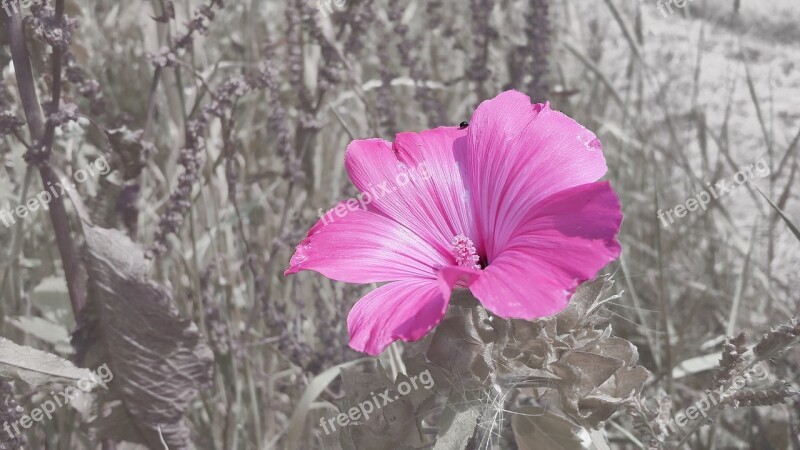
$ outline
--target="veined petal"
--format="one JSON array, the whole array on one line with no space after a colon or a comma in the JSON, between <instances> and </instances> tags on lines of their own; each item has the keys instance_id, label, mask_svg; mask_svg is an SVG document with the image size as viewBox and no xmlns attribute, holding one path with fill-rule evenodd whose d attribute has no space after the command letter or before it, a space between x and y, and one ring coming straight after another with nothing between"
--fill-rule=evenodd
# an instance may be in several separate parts
<instances>
[{"instance_id":1,"label":"veined petal","mask_svg":"<svg viewBox=\"0 0 800 450\"><path fill-rule=\"evenodd\" d=\"M390 282L365 296L355 305L348 319L352 348L376 355L397 338L409 341L421 338L442 320L453 288L469 288L486 307L502 317L532 319L563 311L576 287L620 254L616 238L622 218L619 201L608 183L595 183L607 170L597 136L548 105L532 105L528 97L512 90L480 105L466 130L450 127L418 133L399 133L394 144L378 139L355 141L348 148L345 164L352 181L364 196L359 203L354 200L336 207L347 214L321 220L298 247L287 274L307 269L315 270L333 279L354 282Z\"/></svg>"},{"instance_id":2,"label":"veined petal","mask_svg":"<svg viewBox=\"0 0 800 450\"><path fill-rule=\"evenodd\" d=\"M501 317L510 318L533 319L558 313L565 308L576 287L581 283L596 276L597 272L619 255L621 248L616 238L622 219L619 201L608 182L598 182L571 188L555 194L536 204L522 220L523 224L509 242L469 286L473 294L490 310Z\"/></svg>"},{"instance_id":3,"label":"veined petal","mask_svg":"<svg viewBox=\"0 0 800 450\"><path fill-rule=\"evenodd\" d=\"M564 114L550 109L549 105L532 105L528 96L515 91L509 91L482 103L475 112L468 128L468 185L480 232L478 245L485 249L489 259L508 243L529 208L548 196L565 189L597 181L607 170L600 143L594 134Z\"/></svg>"},{"instance_id":4,"label":"veined petal","mask_svg":"<svg viewBox=\"0 0 800 450\"><path fill-rule=\"evenodd\" d=\"M465 168L466 148L466 131L453 127L442 127L420 133L399 133L394 144L380 140L355 141L347 149L346 166L353 183L362 191L370 194L372 205L383 213L406 226L445 255L451 255L451 240L457 235L474 236L474 215L470 210L462 173Z\"/></svg>"},{"instance_id":5,"label":"veined petal","mask_svg":"<svg viewBox=\"0 0 800 450\"><path fill-rule=\"evenodd\" d=\"M364 208L353 200L349 205L344 201L323 216L309 232L308 237L298 245L285 276L303 270L314 270L334 280L356 283L382 282L400 280L436 279L436 269L451 262L417 235L401 224L376 211L369 204Z\"/></svg>"},{"instance_id":6,"label":"veined petal","mask_svg":"<svg viewBox=\"0 0 800 450\"><path fill-rule=\"evenodd\" d=\"M449 302L454 280L441 277L435 281L397 281L382 286L372 291L357 302L348 316L348 328L350 335L350 345L353 349L373 355L377 355L398 338L408 342L420 339L435 327L443 318Z\"/></svg>"}]
</instances>

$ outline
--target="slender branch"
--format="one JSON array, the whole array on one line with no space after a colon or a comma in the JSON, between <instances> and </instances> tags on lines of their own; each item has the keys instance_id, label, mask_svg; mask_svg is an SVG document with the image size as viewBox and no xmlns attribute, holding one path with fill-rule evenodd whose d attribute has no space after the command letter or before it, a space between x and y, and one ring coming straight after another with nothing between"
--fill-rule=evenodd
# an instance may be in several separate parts
<instances>
[{"instance_id":1,"label":"slender branch","mask_svg":"<svg viewBox=\"0 0 800 450\"><path fill-rule=\"evenodd\" d=\"M148 99L147 115L143 134L143 138L147 140L151 139L152 128L156 107L156 95L160 81L162 68L160 67L156 67L151 84Z\"/></svg>"},{"instance_id":2,"label":"slender branch","mask_svg":"<svg viewBox=\"0 0 800 450\"><path fill-rule=\"evenodd\" d=\"M21 16L15 12L7 16L6 27L8 34L8 40L12 55L18 88L32 140L36 141L42 136L44 127L43 116L36 92L29 54L24 38Z\"/></svg>"},{"instance_id":3,"label":"slender branch","mask_svg":"<svg viewBox=\"0 0 800 450\"><path fill-rule=\"evenodd\" d=\"M37 94L29 53L25 39L21 16L17 11L7 16L7 33L15 69L17 84L35 151L42 151L44 157L38 167L45 191L60 181L48 162L52 149L55 126L51 121L45 122ZM49 206L49 211L65 275L73 312L77 316L85 301L85 289L77 247L71 235L71 230L63 198L53 196ZM53 80L51 113L57 112L60 103L63 48L54 47L52 65ZM64 15L64 0L56 0L56 23L62 23Z\"/></svg>"},{"instance_id":4,"label":"slender branch","mask_svg":"<svg viewBox=\"0 0 800 450\"><path fill-rule=\"evenodd\" d=\"M63 48L59 45L53 47L51 74L53 82L51 94L52 98L48 114L51 116L59 112L61 96ZM55 122L47 119L46 123L44 135L41 140L43 150L48 156L51 152L54 139L55 127ZM55 16L56 24L62 24L64 15L64 0L57 0L56 5Z\"/></svg>"}]
</instances>

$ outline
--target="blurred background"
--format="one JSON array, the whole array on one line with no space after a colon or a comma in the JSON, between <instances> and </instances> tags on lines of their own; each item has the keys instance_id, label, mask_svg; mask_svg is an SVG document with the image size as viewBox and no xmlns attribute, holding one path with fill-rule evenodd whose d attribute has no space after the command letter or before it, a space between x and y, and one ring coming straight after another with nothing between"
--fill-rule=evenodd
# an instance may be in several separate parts
<instances>
[{"instance_id":1,"label":"blurred background","mask_svg":"<svg viewBox=\"0 0 800 450\"><path fill-rule=\"evenodd\" d=\"M344 172L344 149L353 138L392 138L397 131L417 131L467 120L478 103L512 87L549 103L599 135L608 162L608 178L620 196L625 217L620 237L624 254L607 268L621 297L605 305L613 315L614 333L636 344L641 362L652 374L643 396L665 391L678 411L695 401L712 378L726 336L761 337L770 327L790 320L799 311L800 242L778 210L790 221L800 222L800 4L796 0L176 0L64 1L72 36L50 33L56 12L35 1L22 22L35 91L47 117L58 115L48 165L68 177L102 156L114 170L82 183L65 199L68 223L43 210L0 230L0 335L93 368L104 361L96 342L107 342L104 352L194 355L172 373L150 374L119 362L116 369L187 389L168 393L179 408L137 414L139 405L121 402L136 419L123 431L85 418L115 417L89 407L59 409L55 417L26 432L29 448L111 448L141 418L162 413L180 422L170 438L199 448L284 449L291 430L303 430L304 448L337 448L320 440L317 420L341 394L337 365L358 363L364 356L349 349L346 316L355 301L374 287L333 282L313 272L283 276L295 246L324 211L357 193ZM16 29L0 10L0 209L11 209L42 190L26 126L19 67L11 62ZM796 400L769 408L741 408L723 413L711 430L682 448L800 449L800 404ZM657 216L753 165L756 177L672 223ZM611 448L639 448L624 417L606 427ZM800 364L794 349L768 368L775 377L796 381ZM18 382L3 392L27 411L41 401L36 390ZM74 247L99 242L65 265L57 231L68 224ZM137 268L169 295L124 284L131 278L115 269ZM89 284L88 306L78 313L81 270L103 275L101 285ZM63 56L60 108L53 111L53 51ZM168 341L142 336L138 350L114 348L148 327ZM80 232L79 215L119 234ZM118 307L91 300L97 289L120 295ZM385 363L403 352L401 344L380 357ZM151 295L155 299L139 307L133 301ZM125 236L113 257L105 253Z\"/></svg>"}]
</instances>

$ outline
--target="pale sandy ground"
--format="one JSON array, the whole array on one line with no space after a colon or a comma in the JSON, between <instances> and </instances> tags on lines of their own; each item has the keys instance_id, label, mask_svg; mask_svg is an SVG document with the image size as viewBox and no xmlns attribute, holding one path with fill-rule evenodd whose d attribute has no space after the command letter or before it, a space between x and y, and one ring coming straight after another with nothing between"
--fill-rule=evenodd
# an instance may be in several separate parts
<instances>
[{"instance_id":1,"label":"pale sandy ground","mask_svg":"<svg viewBox=\"0 0 800 450\"><path fill-rule=\"evenodd\" d=\"M740 19L743 25L726 24L733 1L713 0L704 5L698 0L698 5L706 10L697 11L695 18L685 19L676 15L666 18L654 11L646 22L648 54L669 54L671 59L656 56L653 61L665 61L661 77L672 76L677 83L669 91L675 94L675 106L679 108L682 101L688 108L701 31L705 33L700 74L699 104L705 109L711 130L720 130L731 91L732 106L729 129L732 152L738 163L743 166L767 156L767 146L748 87L742 55L746 58L764 118L774 144L776 164L800 129L800 2L793 0L742 0ZM795 280L800 270L800 245L782 224L783 229L776 244L776 260L787 263L776 267L784 280ZM756 204L743 188L723 199L734 214L735 223L744 229L752 226ZM793 193L785 210L796 224L800 219L800 180L795 179ZM767 193L768 185L764 179L756 184ZM777 185L782 188L788 180L784 177ZM694 149L693 156L698 157L699 149ZM758 207L766 211L763 201ZM733 168L724 173L733 174ZM786 166L783 173L790 172Z\"/></svg>"},{"instance_id":2,"label":"pale sandy ground","mask_svg":"<svg viewBox=\"0 0 800 450\"><path fill-rule=\"evenodd\" d=\"M789 0L743 0L740 16L745 25L740 28L718 24L722 18L710 18L683 20L677 17L662 20L660 15L651 20L653 34L663 48L670 46L681 59L681 63L670 67L669 73L680 69L683 63L690 62L697 56L696 42L703 26L706 33L700 82L699 101L706 106L710 127L719 129L728 100L728 89L733 88L733 105L730 123L732 150L739 163L748 164L767 155L765 140L747 84L742 54L746 56L764 117L774 143L776 159L782 155L800 128L800 2ZM782 232L777 247L776 261L791 261L785 273L790 277L800 271L800 253L796 239L787 232ZM742 190L725 199L733 210L739 212L736 218L741 226L750 226L753 204L746 192ZM796 222L800 220L800 202L797 195L800 190L800 181L796 181L792 199L787 204L786 211ZM732 2L713 1L707 7L710 12L717 5L727 12ZM686 89L690 89L691 76L686 76ZM695 64L683 65L684 73ZM758 185L765 190L768 184L762 182ZM787 182L783 178L780 187ZM678 20L687 26L678 25Z\"/></svg>"},{"instance_id":3,"label":"pale sandy ground","mask_svg":"<svg viewBox=\"0 0 800 450\"><path fill-rule=\"evenodd\" d=\"M774 144L775 166L800 128L800 0L743 0L737 23L732 20L733 0L694 0L688 3L688 18L679 10L666 18L656 9L656 0L614 0L615 4L624 15L639 6L643 12L642 31L644 36L642 54L665 93L671 115L677 118L679 135L689 144L684 150L699 174L701 158L692 116L694 75L700 51L699 88L696 95L698 109L705 112L710 130L716 134L720 133L726 109L730 103L729 133L732 153L738 167L726 166L722 174L730 178L737 170L768 156L767 146L747 84L744 59L748 64L767 129ZM601 69L616 87L623 91L629 82L627 67L630 60L630 48L603 0L560 0L558 12L570 10L572 23L585 24L595 17L604 29L604 62ZM732 211L734 223L746 242L758 211L768 212L768 205L761 199L757 202L746 189L741 188L721 200ZM782 222L776 243L775 270L784 281L795 279L800 270L800 245ZM800 222L800 180L795 179L795 187L785 210L796 222ZM676 172L676 178L669 181L679 186L686 185L686 199L698 191ZM586 27L577 27L569 32L571 39L585 42ZM656 124L663 119L663 110L652 104L650 122ZM765 178L755 184L767 193L770 185ZM710 141L709 146L713 162L717 157L717 147ZM785 175L777 184L780 190L788 182ZM783 173L788 174L790 167L786 167ZM759 245L767 241L759 239Z\"/></svg>"}]
</instances>

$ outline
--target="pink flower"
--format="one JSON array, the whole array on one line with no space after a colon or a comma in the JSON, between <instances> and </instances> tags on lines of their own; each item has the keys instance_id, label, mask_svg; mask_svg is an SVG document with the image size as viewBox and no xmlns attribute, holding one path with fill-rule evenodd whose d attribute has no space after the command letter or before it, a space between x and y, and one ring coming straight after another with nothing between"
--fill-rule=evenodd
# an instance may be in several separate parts
<instances>
[{"instance_id":1,"label":"pink flower","mask_svg":"<svg viewBox=\"0 0 800 450\"><path fill-rule=\"evenodd\" d=\"M346 170L356 187L366 194L360 204L354 200L341 203L310 230L306 239L298 245L286 275L305 270L314 270L331 279L354 283L385 283L358 301L348 316L351 348L376 355L397 339L412 341L422 338L442 320L453 289L466 287L491 312L505 318L536 319L563 311L576 287L617 257L621 250L616 238L622 219L619 199L608 182L596 182L607 170L600 143L595 135L570 118L544 104L531 105L529 97L513 90L480 104L467 127L441 127L423 133L398 133L393 144L378 138L351 142L345 157Z\"/></svg>"}]
</instances>

